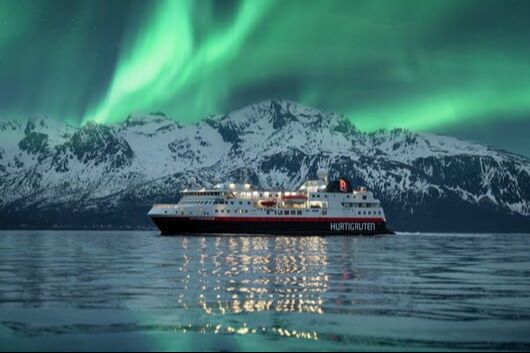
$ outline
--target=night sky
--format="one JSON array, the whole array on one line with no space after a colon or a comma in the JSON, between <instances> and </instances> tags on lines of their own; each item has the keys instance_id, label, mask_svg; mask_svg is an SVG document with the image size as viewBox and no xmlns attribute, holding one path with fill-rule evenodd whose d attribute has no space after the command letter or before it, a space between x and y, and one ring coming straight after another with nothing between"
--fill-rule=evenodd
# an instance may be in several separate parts
<instances>
[{"instance_id":1,"label":"night sky","mask_svg":"<svg viewBox=\"0 0 530 353\"><path fill-rule=\"evenodd\" d=\"M291 99L323 110L342 113L364 131L397 127L454 135L530 156L530 1L444 0L415 1L297 0L204 1L200 0L137 1L97 0L76 1L42 0L0 0L0 117L21 119L35 113L42 113L77 124L89 121L116 122L124 119L132 112L163 112L180 121L197 121L210 114L224 113L266 99Z\"/></svg>"}]
</instances>

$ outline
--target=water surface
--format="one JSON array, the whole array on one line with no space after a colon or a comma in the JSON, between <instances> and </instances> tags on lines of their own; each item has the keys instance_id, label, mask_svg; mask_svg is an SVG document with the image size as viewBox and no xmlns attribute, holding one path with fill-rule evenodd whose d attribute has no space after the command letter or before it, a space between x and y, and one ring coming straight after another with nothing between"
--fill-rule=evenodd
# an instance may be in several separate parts
<instances>
[{"instance_id":1,"label":"water surface","mask_svg":"<svg viewBox=\"0 0 530 353\"><path fill-rule=\"evenodd\" d=\"M530 234L400 234L396 236L354 237L159 237L156 232L24 232L0 231L0 350L223 350L427 350L530 350Z\"/></svg>"}]
</instances>

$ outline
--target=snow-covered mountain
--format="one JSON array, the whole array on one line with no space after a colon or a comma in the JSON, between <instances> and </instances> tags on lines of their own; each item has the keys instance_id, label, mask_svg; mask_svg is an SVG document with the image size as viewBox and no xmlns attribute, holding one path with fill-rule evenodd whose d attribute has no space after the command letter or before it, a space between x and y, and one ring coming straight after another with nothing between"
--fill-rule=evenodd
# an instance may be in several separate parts
<instances>
[{"instance_id":1,"label":"snow-covered mountain","mask_svg":"<svg viewBox=\"0 0 530 353\"><path fill-rule=\"evenodd\" d=\"M342 116L323 112L290 101L265 101L222 116L213 116L196 124L182 125L159 114L133 115L122 123L113 125L88 124L78 128L41 116L32 117L26 122L0 121L0 227L138 227L151 225L145 215L153 202L177 201L180 189L230 180L240 181L244 174L253 184L266 188L294 188L308 178L314 178L318 168L327 168L333 178L342 175L349 176L354 185L367 185L382 200L390 226L399 230L530 231L530 160L518 155L449 137L403 130L380 131L373 133L363 133Z\"/></svg>"}]
</instances>

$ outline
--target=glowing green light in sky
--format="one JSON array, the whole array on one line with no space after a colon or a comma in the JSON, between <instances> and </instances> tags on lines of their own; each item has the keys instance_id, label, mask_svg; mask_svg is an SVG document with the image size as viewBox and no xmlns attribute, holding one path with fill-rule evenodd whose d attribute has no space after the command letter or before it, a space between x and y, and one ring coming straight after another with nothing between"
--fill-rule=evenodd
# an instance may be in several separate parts
<instances>
[{"instance_id":1,"label":"glowing green light in sky","mask_svg":"<svg viewBox=\"0 0 530 353\"><path fill-rule=\"evenodd\" d=\"M361 128L367 130L396 126L425 130L511 108L530 109L528 87L530 72L529 65L506 63L500 58L498 49L479 42L472 47L448 48L446 42L440 43L440 48L429 51L406 49L430 38L417 29L442 22L447 9L454 8L455 4L387 4L383 7L365 2L283 2L243 1L235 11L234 18L222 27L206 21L207 35L200 39L194 37L200 16L212 16L210 3L187 1L163 1L156 3L142 27L130 33L105 97L85 119L106 122L121 120L132 111L165 108L177 119L187 121L197 120L212 112L219 113L226 105L225 100L248 86L259 91L260 81L264 85L262 94L255 99L282 98L267 88L271 79L282 80L289 98L322 108L342 112ZM300 87L289 91L288 87L301 81ZM359 100L364 95L369 96L369 100Z\"/></svg>"},{"instance_id":2,"label":"glowing green light in sky","mask_svg":"<svg viewBox=\"0 0 530 353\"><path fill-rule=\"evenodd\" d=\"M439 131L475 122L493 128L519 125L530 118L530 20L530 1L491 2L484 0L408 1L320 0L237 0L223 1L201 0L162 0L136 3L111 0L57 2L52 0L30 1L0 0L0 116L22 116L36 112L49 114L74 123L93 121L108 123L123 121L132 112L163 112L177 121L194 122L210 114L225 113L265 99L289 99L327 111L342 113L363 130L399 127L431 131Z\"/></svg>"},{"instance_id":3,"label":"glowing green light in sky","mask_svg":"<svg viewBox=\"0 0 530 353\"><path fill-rule=\"evenodd\" d=\"M247 1L242 4L232 24L225 29L214 32L201 42L195 41L193 30L193 1L178 1L166 0L156 5L145 29L130 45L120 57L119 63L107 96L92 115L88 115L87 119L104 122L121 119L133 110L142 109L152 109L157 103L178 100L182 90L194 85L195 95L191 101L185 103L193 108L189 112L195 118L193 110L202 111L206 108L214 109L226 92L223 81L216 83L216 79L229 81L229 76L217 75L219 68L235 58L251 30L273 1Z\"/></svg>"}]
</instances>

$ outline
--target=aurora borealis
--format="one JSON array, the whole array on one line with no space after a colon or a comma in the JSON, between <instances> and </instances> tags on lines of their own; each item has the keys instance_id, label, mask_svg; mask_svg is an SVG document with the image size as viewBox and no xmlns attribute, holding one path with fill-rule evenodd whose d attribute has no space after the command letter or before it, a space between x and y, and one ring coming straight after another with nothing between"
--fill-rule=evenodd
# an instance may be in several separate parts
<instances>
[{"instance_id":1,"label":"aurora borealis","mask_svg":"<svg viewBox=\"0 0 530 353\"><path fill-rule=\"evenodd\" d=\"M94 121L107 123L121 121L134 111L162 111L178 121L197 121L210 114L224 113L266 99L290 99L324 110L342 113L364 131L396 127L453 134L530 156L530 22L530 1L451 1L264 0L234 1L219 0L111 1L96 0L74 1L44 0L34 1L0 0L0 116L10 118L43 113L74 123Z\"/></svg>"}]
</instances>

